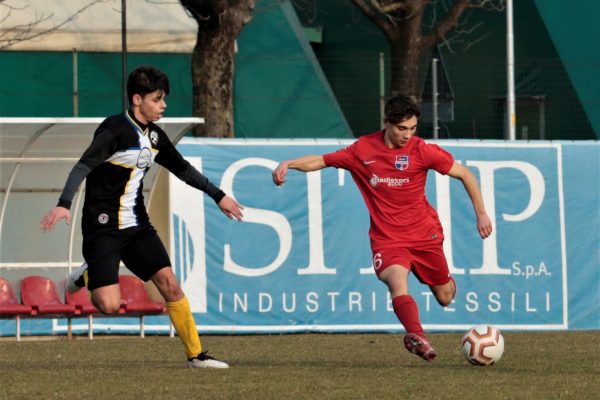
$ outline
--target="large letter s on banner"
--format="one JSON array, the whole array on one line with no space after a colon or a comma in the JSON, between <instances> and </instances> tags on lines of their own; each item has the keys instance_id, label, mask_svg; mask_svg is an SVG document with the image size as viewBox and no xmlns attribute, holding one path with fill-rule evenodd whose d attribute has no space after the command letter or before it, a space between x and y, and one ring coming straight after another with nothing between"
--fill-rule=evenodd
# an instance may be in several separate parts
<instances>
[{"instance_id":1,"label":"large letter s on banner","mask_svg":"<svg viewBox=\"0 0 600 400\"><path fill-rule=\"evenodd\" d=\"M265 266L258 268L248 268L236 263L231 256L231 249L229 244L225 244L224 249L224 270L237 275L252 277L266 275L274 271L281 266L288 256L290 252L292 243L292 232L290 224L286 217L278 212L254 208L244 207L244 221L247 223L258 223L270 226L276 231L280 241L279 251L273 262ZM237 173L244 168L250 166L260 166L274 170L277 166L277 162L268 159L260 158L246 158L237 161L230 165L224 173L221 182L220 187L229 195L234 198L233 189L233 182Z\"/></svg>"}]
</instances>

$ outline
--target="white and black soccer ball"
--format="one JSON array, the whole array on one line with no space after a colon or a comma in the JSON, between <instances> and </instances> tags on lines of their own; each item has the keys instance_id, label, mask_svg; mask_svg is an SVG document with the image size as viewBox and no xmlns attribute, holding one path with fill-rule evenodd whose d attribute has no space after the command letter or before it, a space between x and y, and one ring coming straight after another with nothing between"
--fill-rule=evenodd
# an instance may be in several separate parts
<instances>
[{"instance_id":1,"label":"white and black soccer ball","mask_svg":"<svg viewBox=\"0 0 600 400\"><path fill-rule=\"evenodd\" d=\"M461 342L463 355L471 364L479 366L488 366L492 365L500 360L504 351L504 338L500 331L495 327L487 325L478 325L469 329L463 337Z\"/></svg>"}]
</instances>

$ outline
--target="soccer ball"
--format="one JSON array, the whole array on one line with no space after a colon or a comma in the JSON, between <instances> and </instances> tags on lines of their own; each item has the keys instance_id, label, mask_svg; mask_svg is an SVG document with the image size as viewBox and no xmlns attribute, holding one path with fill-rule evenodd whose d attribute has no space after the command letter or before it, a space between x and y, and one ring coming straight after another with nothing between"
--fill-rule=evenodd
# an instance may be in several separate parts
<instances>
[{"instance_id":1,"label":"soccer ball","mask_svg":"<svg viewBox=\"0 0 600 400\"><path fill-rule=\"evenodd\" d=\"M499 361L503 354L504 350L504 339L500 331L496 328L492 326L482 325L471 327L462 338L462 351L464 356L471 364L481 366L489 366Z\"/></svg>"}]
</instances>

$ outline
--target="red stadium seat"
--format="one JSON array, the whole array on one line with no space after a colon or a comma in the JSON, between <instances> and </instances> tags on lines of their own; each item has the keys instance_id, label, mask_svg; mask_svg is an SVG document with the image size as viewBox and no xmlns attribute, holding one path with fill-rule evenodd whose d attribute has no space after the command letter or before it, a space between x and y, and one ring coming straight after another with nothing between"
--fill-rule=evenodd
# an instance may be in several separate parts
<instances>
[{"instance_id":1,"label":"red stadium seat","mask_svg":"<svg viewBox=\"0 0 600 400\"><path fill-rule=\"evenodd\" d=\"M14 317L16 321L16 340L20 341L20 316L27 316L32 314L32 306L20 304L9 281L3 278L0 278L0 318L10 318Z\"/></svg>"},{"instance_id":2,"label":"red stadium seat","mask_svg":"<svg viewBox=\"0 0 600 400\"><path fill-rule=\"evenodd\" d=\"M124 312L129 314L134 313L143 313L147 314L152 313L163 313L166 311L165 306L161 303L152 301L147 292L144 283L137 277L130 275L119 275L119 281L121 293L121 303L124 308Z\"/></svg>"},{"instance_id":3,"label":"red stadium seat","mask_svg":"<svg viewBox=\"0 0 600 400\"><path fill-rule=\"evenodd\" d=\"M82 288L75 293L71 293L65 290L66 303L69 304L74 305L76 309L76 314L84 315L95 314L99 313L99 310L92 304L87 288Z\"/></svg>"},{"instance_id":4,"label":"red stadium seat","mask_svg":"<svg viewBox=\"0 0 600 400\"><path fill-rule=\"evenodd\" d=\"M75 293L71 293L65 290L65 296L67 305L68 304L74 305L76 310L75 313L76 315L87 316L88 320L88 335L89 339L93 339L93 314L100 314L99 310L92 304L87 288L82 288ZM69 325L71 325L71 320L69 317Z\"/></svg>"},{"instance_id":5,"label":"red stadium seat","mask_svg":"<svg viewBox=\"0 0 600 400\"><path fill-rule=\"evenodd\" d=\"M137 277L130 275L119 275L119 281L121 293L121 307L120 314L136 316L140 317L140 336L144 338L144 325L143 321L144 315L153 314L164 314L166 310L165 306L161 303L152 301L147 292L144 283Z\"/></svg>"},{"instance_id":6,"label":"red stadium seat","mask_svg":"<svg viewBox=\"0 0 600 400\"><path fill-rule=\"evenodd\" d=\"M61 301L57 291L56 284L51 279L40 276L29 276L21 279L21 295L22 303L31 306L33 310L32 315L42 317L55 318L68 317L73 315L77 312L75 306L71 304L65 304Z\"/></svg>"}]
</instances>

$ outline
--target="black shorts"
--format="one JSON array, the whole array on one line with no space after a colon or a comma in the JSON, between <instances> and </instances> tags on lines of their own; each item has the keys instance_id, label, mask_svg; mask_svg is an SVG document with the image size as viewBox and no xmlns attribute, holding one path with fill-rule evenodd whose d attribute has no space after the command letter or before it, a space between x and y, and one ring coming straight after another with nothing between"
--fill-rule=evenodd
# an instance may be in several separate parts
<instances>
[{"instance_id":1,"label":"black shorts","mask_svg":"<svg viewBox=\"0 0 600 400\"><path fill-rule=\"evenodd\" d=\"M126 267L138 277L144 281L148 281L156 272L164 267L170 267L171 263L167 252L162 242L153 227L149 226L144 228L134 227L118 231L84 236L83 243L83 256L88 265L88 291L94 289L118 283L120 261L122 260Z\"/></svg>"}]
</instances>

